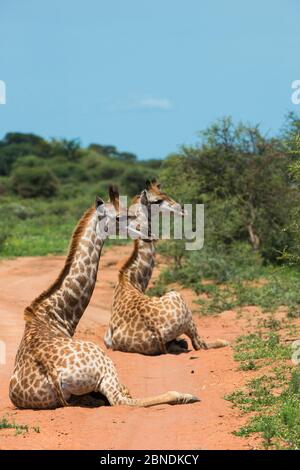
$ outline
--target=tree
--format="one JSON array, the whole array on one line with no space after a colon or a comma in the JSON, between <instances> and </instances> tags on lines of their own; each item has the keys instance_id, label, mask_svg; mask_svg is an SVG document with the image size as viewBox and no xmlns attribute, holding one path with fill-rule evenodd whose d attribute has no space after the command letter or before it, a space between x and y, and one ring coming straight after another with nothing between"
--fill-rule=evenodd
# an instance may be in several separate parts
<instances>
[{"instance_id":1,"label":"tree","mask_svg":"<svg viewBox=\"0 0 300 470\"><path fill-rule=\"evenodd\" d=\"M34 147L29 143L25 143L23 144L11 144L7 146L0 146L0 175L6 176L10 174L13 165L16 160L24 156L28 155L32 155L34 152Z\"/></svg>"},{"instance_id":2,"label":"tree","mask_svg":"<svg viewBox=\"0 0 300 470\"><path fill-rule=\"evenodd\" d=\"M80 150L81 148L80 141L77 139L70 139L72 140L64 139L52 139L51 144L51 154L55 156L63 156L67 159L72 161L77 159L80 158L81 154Z\"/></svg>"},{"instance_id":3,"label":"tree","mask_svg":"<svg viewBox=\"0 0 300 470\"><path fill-rule=\"evenodd\" d=\"M299 192L300 186L300 118L294 113L289 113L286 119L285 125L283 129L283 135L284 145L288 154L291 156L291 163L289 167L289 170L292 182ZM292 209L290 221L287 227L288 230L292 231L294 239L293 245L284 250L282 258L286 262L299 265L300 263L300 224L299 226L300 207L298 203L292 207Z\"/></svg>"},{"instance_id":4,"label":"tree","mask_svg":"<svg viewBox=\"0 0 300 470\"><path fill-rule=\"evenodd\" d=\"M0 141L0 174L5 176L10 174L14 162L21 157L29 155L34 155L45 158L49 157L51 153L51 145L41 137L34 134L17 133L13 132L5 135L2 141Z\"/></svg>"},{"instance_id":5,"label":"tree","mask_svg":"<svg viewBox=\"0 0 300 470\"><path fill-rule=\"evenodd\" d=\"M262 135L258 127L241 124L235 126L230 118L225 118L216 122L200 134L202 138L199 145L192 147L183 147L179 154L172 155L163 163L160 175L167 191L174 192L174 196L181 198L186 202L206 204L206 236L225 244L241 241L249 243L254 251L259 251L266 260L276 260L278 253L292 240L290 231L284 230L288 223L292 208L299 203L299 193L292 184L287 171L291 157L283 152L281 143L278 139L268 138ZM223 206L226 200L226 218L216 209ZM214 234L214 227L218 227L218 234ZM229 233L227 221L231 221ZM230 233L230 239L226 234Z\"/></svg>"},{"instance_id":6,"label":"tree","mask_svg":"<svg viewBox=\"0 0 300 470\"><path fill-rule=\"evenodd\" d=\"M31 133L10 132L5 135L3 139L3 144L5 145L18 144L29 144L35 146L43 145L46 141L41 137Z\"/></svg>"}]
</instances>

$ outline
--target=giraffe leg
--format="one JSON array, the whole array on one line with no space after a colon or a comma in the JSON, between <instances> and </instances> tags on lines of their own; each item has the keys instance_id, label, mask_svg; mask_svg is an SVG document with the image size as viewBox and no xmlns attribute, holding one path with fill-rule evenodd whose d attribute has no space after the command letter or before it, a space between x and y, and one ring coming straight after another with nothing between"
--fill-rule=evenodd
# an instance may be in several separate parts
<instances>
[{"instance_id":1,"label":"giraffe leg","mask_svg":"<svg viewBox=\"0 0 300 470\"><path fill-rule=\"evenodd\" d=\"M204 349L208 349L208 347L205 341L201 339L201 338L198 333L196 325L192 319L191 319L187 326L187 329L185 330L185 334L191 339L192 345L195 350Z\"/></svg>"},{"instance_id":2,"label":"giraffe leg","mask_svg":"<svg viewBox=\"0 0 300 470\"><path fill-rule=\"evenodd\" d=\"M141 315L147 327L152 334L156 341L158 345L158 349L159 353L164 354L168 353L167 352L167 347L158 328L157 328L155 323L152 319L145 315Z\"/></svg>"},{"instance_id":3,"label":"giraffe leg","mask_svg":"<svg viewBox=\"0 0 300 470\"><path fill-rule=\"evenodd\" d=\"M189 323L185 332L186 335L191 339L193 347L195 350L204 349L213 349L225 347L229 345L230 344L227 340L218 339L212 342L206 342L202 340L198 333L196 325L192 319L191 319Z\"/></svg>"},{"instance_id":4,"label":"giraffe leg","mask_svg":"<svg viewBox=\"0 0 300 470\"><path fill-rule=\"evenodd\" d=\"M142 407L166 403L174 404L187 403L193 403L200 400L191 394L184 394L177 392L170 392L152 397L136 399L132 398L127 388L120 383L116 369L111 359L97 346L89 342L81 342L77 341L75 344L77 353L84 351L83 347L88 348L89 352L84 354L87 362L85 366L75 363L69 365L61 374L62 391L68 395L85 395L93 392L97 392L106 397L110 405L122 405Z\"/></svg>"},{"instance_id":5,"label":"giraffe leg","mask_svg":"<svg viewBox=\"0 0 300 470\"><path fill-rule=\"evenodd\" d=\"M111 376L104 377L100 384L99 392L106 396L109 402L112 406L119 405L124 405L136 407L148 407L163 404L185 404L199 402L199 398L190 394L185 394L175 391L171 391L158 395L150 397L136 399L132 398L126 387L120 384L116 375L111 377Z\"/></svg>"}]
</instances>

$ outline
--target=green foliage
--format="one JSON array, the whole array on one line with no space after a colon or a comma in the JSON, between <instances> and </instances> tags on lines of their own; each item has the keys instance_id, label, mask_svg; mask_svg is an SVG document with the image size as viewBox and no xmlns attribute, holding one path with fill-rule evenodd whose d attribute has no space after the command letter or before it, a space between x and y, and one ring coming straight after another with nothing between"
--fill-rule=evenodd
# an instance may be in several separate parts
<instances>
[{"instance_id":1,"label":"green foliage","mask_svg":"<svg viewBox=\"0 0 300 470\"><path fill-rule=\"evenodd\" d=\"M103 146L105 145L95 144L90 144L88 148L93 151L99 154L99 155L103 155L112 158L118 159L119 161L123 161L129 163L133 163L137 160L137 156L135 154L128 152L119 152L116 148L115 146L109 145Z\"/></svg>"},{"instance_id":2,"label":"green foliage","mask_svg":"<svg viewBox=\"0 0 300 470\"><path fill-rule=\"evenodd\" d=\"M154 171L149 169L144 169L131 167L125 170L120 179L120 184L122 188L126 188L128 196L133 196L139 194L145 187L145 181L150 178L154 176Z\"/></svg>"},{"instance_id":3,"label":"green foliage","mask_svg":"<svg viewBox=\"0 0 300 470\"><path fill-rule=\"evenodd\" d=\"M80 211L89 206L97 193L107 196L107 186L111 183L118 184L124 195L133 196L142 189L145 179L159 174L164 190L174 197L178 202L205 203L205 244L202 252L189 253L182 249L183 243L169 244L169 250L174 262L168 275L170 282L174 280L197 287L202 276L211 277L220 282L236 279L252 278L261 264L277 263L280 254L291 248L299 236L293 228L291 222L299 205L299 192L296 169L290 173L288 169L291 163L295 163L295 154L290 155L289 148L283 141L286 137L270 138L263 136L258 127L240 124L234 125L229 117L216 122L201 133L199 145L192 147L185 147L162 162L158 160L138 161L133 153L120 151L111 145L92 144L87 148L82 148L78 140L54 139L47 141L33 134L9 133L0 141L0 197L14 200L16 194L19 198L56 199L59 206L63 201L75 199ZM296 127L295 120L290 119L285 136L294 135ZM3 228L0 233L0 244L7 247L8 231Z\"/></svg>"},{"instance_id":4,"label":"green foliage","mask_svg":"<svg viewBox=\"0 0 300 470\"><path fill-rule=\"evenodd\" d=\"M55 196L58 190L58 181L52 171L47 168L36 166L19 166L12 172L12 188L18 195L24 198L37 197L45 197L49 198Z\"/></svg>"},{"instance_id":5,"label":"green foliage","mask_svg":"<svg viewBox=\"0 0 300 470\"><path fill-rule=\"evenodd\" d=\"M286 344L281 344L277 335L271 334L264 339L255 335L251 335L239 339L235 348L235 360L243 361L240 370L255 370L259 359L266 359L269 364L276 360L276 366L268 373L250 380L243 389L237 390L224 397L245 413L251 413L251 417L245 425L233 433L244 438L256 433L262 437L262 446L267 449L300 449L300 367L293 368L284 361L291 356L291 349ZM247 369L246 364L251 364L251 357L254 357L253 367ZM247 356L249 363L244 361Z\"/></svg>"},{"instance_id":6,"label":"green foliage","mask_svg":"<svg viewBox=\"0 0 300 470\"><path fill-rule=\"evenodd\" d=\"M246 126L242 124L235 126L229 117L218 121L201 133L202 141L197 147L183 147L179 153L171 156L163 162L160 176L166 190L184 202L204 203L206 212L205 221L205 243L212 245L226 245L221 249L225 249L227 245L238 241L248 243L254 251L259 252L264 261L276 261L283 249L292 243L292 235L289 229L290 219L293 209L299 205L299 193L289 178L288 167L291 161L291 155L283 153L281 140L263 136L257 127Z\"/></svg>"},{"instance_id":7,"label":"green foliage","mask_svg":"<svg viewBox=\"0 0 300 470\"><path fill-rule=\"evenodd\" d=\"M26 155L21 158L17 158L17 159L14 163L12 169L14 170L18 168L19 167L31 167L29 168L45 166L45 161L35 155Z\"/></svg>"},{"instance_id":8,"label":"green foliage","mask_svg":"<svg viewBox=\"0 0 300 470\"><path fill-rule=\"evenodd\" d=\"M298 316L300 311L300 300L298 295L299 275L292 270L290 279L284 275L271 276L272 265L288 261L289 265L300 260L300 229L298 225L300 201L299 196L300 167L297 153L290 154L288 144L300 127L299 120L290 116L283 135L276 139L263 136L258 128L239 124L235 126L230 118L221 119L201 133L201 143L194 147L183 147L179 153L172 155L162 163L160 175L166 191L182 202L204 203L205 207L205 227L204 246L202 250L189 252L184 249L184 242L166 242L158 249L169 258L168 267L157 282L157 287L162 293L168 283L177 282L187 287L192 287L197 294L206 293L208 298L199 300L202 313L216 313L228 309L250 305L259 305L265 310L273 310L282 305L288 305L289 316ZM266 276L267 282L262 285L252 286L244 281L258 280ZM213 280L213 286L201 282L208 279ZM291 164L293 169L291 179Z\"/></svg>"},{"instance_id":9,"label":"green foliage","mask_svg":"<svg viewBox=\"0 0 300 470\"><path fill-rule=\"evenodd\" d=\"M300 306L299 281L299 273L290 271L288 277L283 273L271 274L265 271L260 284L260 277L257 278L258 285L252 285L249 282L239 281L228 283L222 286L214 285L202 285L197 292L205 292L209 295L207 300L199 299L198 302L201 305L200 310L202 314L218 313L229 309L240 308L251 305L261 307L263 311L274 312L281 306L286 306L288 309L288 316L295 316L295 311L299 312Z\"/></svg>"},{"instance_id":10,"label":"green foliage","mask_svg":"<svg viewBox=\"0 0 300 470\"><path fill-rule=\"evenodd\" d=\"M292 156L292 161L289 167L289 172L294 185L299 191L300 185L300 120L294 113L289 113L287 120L287 124L284 130L284 141L287 153ZM292 232L294 244L284 249L282 255L282 260L290 265L300 265L300 230L299 221L300 211L299 204L293 207L290 221L287 229Z\"/></svg>"},{"instance_id":11,"label":"green foliage","mask_svg":"<svg viewBox=\"0 0 300 470\"><path fill-rule=\"evenodd\" d=\"M136 156L129 152L120 152L113 146L93 144L86 148L82 148L78 140L56 139L49 141L33 134L7 133L0 142L0 256L43 255L49 253L63 253L66 249L72 232L78 220L87 208L92 205L97 194L107 200L109 183L118 184L122 195L134 196L143 186L146 178L155 176L161 164L160 160L138 162Z\"/></svg>"},{"instance_id":12,"label":"green foliage","mask_svg":"<svg viewBox=\"0 0 300 470\"><path fill-rule=\"evenodd\" d=\"M39 426L35 426L31 428L28 427L30 426L22 424L18 424L13 420L14 421L9 421L7 417L8 416L3 416L0 420L0 431L4 429L15 429L15 433L16 435L28 433L30 429L32 429L35 433L40 433L40 429Z\"/></svg>"},{"instance_id":13,"label":"green foliage","mask_svg":"<svg viewBox=\"0 0 300 470\"><path fill-rule=\"evenodd\" d=\"M3 429L15 429L15 433L18 434L20 434L27 433L29 429L28 425L21 425L14 422L16 421L10 422L8 420L5 416L0 419L0 430Z\"/></svg>"},{"instance_id":14,"label":"green foliage","mask_svg":"<svg viewBox=\"0 0 300 470\"><path fill-rule=\"evenodd\" d=\"M249 363L250 362L254 363L257 369L258 364L254 361L261 359L269 358L270 360L275 361L281 359L288 359L291 355L291 349L285 345L281 345L278 334L271 333L265 338L257 334L252 334L240 337L236 344L234 356L235 360Z\"/></svg>"},{"instance_id":15,"label":"green foliage","mask_svg":"<svg viewBox=\"0 0 300 470\"><path fill-rule=\"evenodd\" d=\"M173 263L169 270L169 279L173 282L179 282L186 286L192 287L197 291L202 279L212 279L218 283L246 279L254 279L260 271L262 264L261 258L257 252L253 252L249 245L237 242L228 246L218 245L212 246L208 245L199 251L192 251L187 254L184 250L184 246L181 242L172 244L168 248L168 242L165 242L161 252L165 254L173 257Z\"/></svg>"}]
</instances>

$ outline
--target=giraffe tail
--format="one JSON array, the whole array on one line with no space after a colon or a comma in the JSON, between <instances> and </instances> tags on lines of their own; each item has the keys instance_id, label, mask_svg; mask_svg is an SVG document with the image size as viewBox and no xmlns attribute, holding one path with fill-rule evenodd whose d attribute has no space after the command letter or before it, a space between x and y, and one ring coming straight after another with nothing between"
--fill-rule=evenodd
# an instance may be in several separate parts
<instances>
[{"instance_id":1,"label":"giraffe tail","mask_svg":"<svg viewBox=\"0 0 300 470\"><path fill-rule=\"evenodd\" d=\"M191 403L200 402L201 400L197 397L193 395L189 394L185 394L174 391L170 391L163 394L145 398L141 398L135 399L124 396L119 400L118 404L123 404L128 406L137 407L148 407L161 404L170 404L174 405L179 404L187 404Z\"/></svg>"}]
</instances>

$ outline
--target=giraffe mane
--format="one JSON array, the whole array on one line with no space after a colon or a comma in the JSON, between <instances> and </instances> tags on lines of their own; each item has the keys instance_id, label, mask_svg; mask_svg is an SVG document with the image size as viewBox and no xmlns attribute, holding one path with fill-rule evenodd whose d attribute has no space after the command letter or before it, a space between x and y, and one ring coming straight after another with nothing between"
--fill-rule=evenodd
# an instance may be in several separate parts
<instances>
[{"instance_id":1,"label":"giraffe mane","mask_svg":"<svg viewBox=\"0 0 300 470\"><path fill-rule=\"evenodd\" d=\"M39 304L51 296L54 292L60 288L65 278L68 274L78 247L79 242L90 219L92 215L95 211L95 207L93 206L87 210L81 218L76 227L73 233L69 246L68 254L63 268L55 281L45 290L41 294L35 298L29 306L25 308L24 316L25 320L29 320L34 314L35 309L39 306Z\"/></svg>"},{"instance_id":2,"label":"giraffe mane","mask_svg":"<svg viewBox=\"0 0 300 470\"><path fill-rule=\"evenodd\" d=\"M119 271L119 281L121 281L124 279L124 275L125 273L131 266L135 261L137 258L138 251L139 247L139 241L140 240L136 239L134 241L134 248L130 256L122 266L120 270Z\"/></svg>"}]
</instances>

